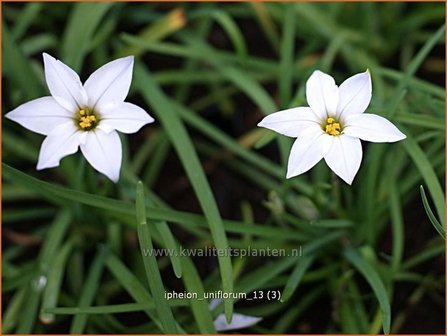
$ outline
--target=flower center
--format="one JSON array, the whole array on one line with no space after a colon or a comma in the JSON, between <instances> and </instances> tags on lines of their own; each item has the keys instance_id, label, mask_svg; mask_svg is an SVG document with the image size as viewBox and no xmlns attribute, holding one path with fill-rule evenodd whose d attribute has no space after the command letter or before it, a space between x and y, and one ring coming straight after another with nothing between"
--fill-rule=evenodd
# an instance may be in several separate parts
<instances>
[{"instance_id":1,"label":"flower center","mask_svg":"<svg viewBox=\"0 0 447 336\"><path fill-rule=\"evenodd\" d=\"M81 130L88 131L94 129L97 125L99 121L99 117L95 111L88 108L81 108L76 115L75 120L76 124Z\"/></svg>"},{"instance_id":2,"label":"flower center","mask_svg":"<svg viewBox=\"0 0 447 336\"><path fill-rule=\"evenodd\" d=\"M330 135L335 136L340 134L341 132L341 127L340 123L335 120L334 118L330 117L326 119L326 124L324 127L325 132Z\"/></svg>"}]
</instances>

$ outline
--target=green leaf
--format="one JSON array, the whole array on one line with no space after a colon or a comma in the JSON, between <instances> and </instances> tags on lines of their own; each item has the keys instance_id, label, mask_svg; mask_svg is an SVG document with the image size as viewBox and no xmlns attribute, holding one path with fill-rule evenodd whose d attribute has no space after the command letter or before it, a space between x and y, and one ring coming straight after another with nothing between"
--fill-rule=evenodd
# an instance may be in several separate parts
<instances>
[{"instance_id":1,"label":"green leaf","mask_svg":"<svg viewBox=\"0 0 447 336\"><path fill-rule=\"evenodd\" d=\"M96 29L107 12L111 7L115 5L113 2L84 2L80 3L75 3L74 7L68 20L62 41L61 52L60 58L68 65L76 71L79 71L84 57L89 50L94 34Z\"/></svg>"},{"instance_id":2,"label":"green leaf","mask_svg":"<svg viewBox=\"0 0 447 336\"><path fill-rule=\"evenodd\" d=\"M40 12L44 6L44 3L33 2L35 3L27 3L23 8L19 15L20 15L20 20L17 20L11 32L12 36L16 41L21 39L32 24L35 19L39 16Z\"/></svg>"},{"instance_id":3,"label":"green leaf","mask_svg":"<svg viewBox=\"0 0 447 336\"><path fill-rule=\"evenodd\" d=\"M431 209L423 187L422 184L420 187L420 191L422 200L424 207L425 210L430 221L436 230L441 236L444 240L445 238L445 228L436 218Z\"/></svg>"},{"instance_id":4,"label":"green leaf","mask_svg":"<svg viewBox=\"0 0 447 336\"><path fill-rule=\"evenodd\" d=\"M408 136L402 143L402 144L418 169L424 180L432 196L435 207L437 211L438 217L444 225L445 213L445 200L443 190L441 186L438 178L432 166L430 161L427 157L424 152L408 131L404 130L402 131Z\"/></svg>"},{"instance_id":5,"label":"green leaf","mask_svg":"<svg viewBox=\"0 0 447 336\"><path fill-rule=\"evenodd\" d=\"M27 292L27 287L23 287L16 291L5 309L2 320L2 334L11 334L14 327L17 325L20 313L22 311L26 296ZM4 267L3 270L4 272Z\"/></svg>"},{"instance_id":6,"label":"green leaf","mask_svg":"<svg viewBox=\"0 0 447 336\"><path fill-rule=\"evenodd\" d=\"M86 193L41 181L3 163L2 168L3 177L33 191L54 202L62 202L65 204L72 204L72 202L78 202L89 206L107 210L109 214L115 213L133 217L135 216L135 209L132 203L122 201ZM271 239L301 241L307 237L294 230L264 226L257 224L245 224L239 221L224 220L225 227L229 232L253 235L267 237ZM203 216L186 212L171 210L164 208L147 206L147 214L149 219L160 220L177 223L181 223L187 226L200 227L208 227L206 220ZM135 221L120 221L120 223L130 225L135 229Z\"/></svg>"},{"instance_id":7,"label":"green leaf","mask_svg":"<svg viewBox=\"0 0 447 336\"><path fill-rule=\"evenodd\" d=\"M191 299L190 304L193 314L198 326L200 333L205 334L215 334L216 332L213 322L213 318L209 309L207 300L203 300ZM187 292L192 293L197 293L197 297L204 297L205 290L204 289L203 284L197 271L195 267L190 258L182 258L182 268L185 270L182 279L186 288Z\"/></svg>"},{"instance_id":8,"label":"green leaf","mask_svg":"<svg viewBox=\"0 0 447 336\"><path fill-rule=\"evenodd\" d=\"M383 283L375 269L363 258L361 256L356 250L351 247L347 247L343 252L343 254L347 260L351 262L354 267L362 274L365 279L370 285L379 303L382 313L382 320L383 330L385 334L389 334L390 330L391 318L391 311L390 304L387 292Z\"/></svg>"},{"instance_id":9,"label":"green leaf","mask_svg":"<svg viewBox=\"0 0 447 336\"><path fill-rule=\"evenodd\" d=\"M170 334L179 333L176 327L177 323L174 318L173 314L167 301L164 296L165 290L161 276L158 267L157 261L155 255L151 253L154 250L150 233L147 223L146 216L145 199L143 185L141 181L137 182L136 197L136 207L137 229L139 242L147 279L161 324L163 332Z\"/></svg>"},{"instance_id":10,"label":"green leaf","mask_svg":"<svg viewBox=\"0 0 447 336\"><path fill-rule=\"evenodd\" d=\"M81 308L90 306L94 299L97 294L98 288L103 270L105 261L109 252L107 248L101 247L99 251L94 259L81 293L78 305ZM70 330L70 334L82 334L84 333L88 318L88 315L82 314L77 314L74 318Z\"/></svg>"},{"instance_id":11,"label":"green leaf","mask_svg":"<svg viewBox=\"0 0 447 336\"><path fill-rule=\"evenodd\" d=\"M295 13L293 9L293 3L286 3L284 9L283 34L281 44L281 49L280 70L278 74L279 90L281 105L282 108L287 108L291 98L291 94L293 74L292 67L293 67L294 53L295 27Z\"/></svg>"},{"instance_id":12,"label":"green leaf","mask_svg":"<svg viewBox=\"0 0 447 336\"><path fill-rule=\"evenodd\" d=\"M73 247L71 242L68 242L62 247L60 251L56 256L53 263L52 267L48 274L48 279L47 284L44 290L42 303L41 307L40 320L44 323L53 323L55 318L53 314L45 312L45 309L50 308L56 307L61 289L62 281L65 269L65 265L68 257Z\"/></svg>"},{"instance_id":13,"label":"green leaf","mask_svg":"<svg viewBox=\"0 0 447 336\"><path fill-rule=\"evenodd\" d=\"M12 36L3 20L2 27L2 53L3 57L2 62L2 68L6 77L13 83L20 88L20 92L24 94L22 98L23 100L36 98L42 94L43 90L42 84L39 80L30 61L24 56L22 51L18 48Z\"/></svg>"},{"instance_id":14,"label":"green leaf","mask_svg":"<svg viewBox=\"0 0 447 336\"><path fill-rule=\"evenodd\" d=\"M94 314L111 314L133 312L143 311L149 309L155 310L155 302L148 302L146 303L133 303L119 304L99 306L81 307L65 307L45 308L43 311L48 314L63 315ZM179 299L171 299L168 303L172 306L187 306L188 304L187 300Z\"/></svg>"},{"instance_id":15,"label":"green leaf","mask_svg":"<svg viewBox=\"0 0 447 336\"><path fill-rule=\"evenodd\" d=\"M222 10L215 10L211 12L211 16L215 19L226 32L230 38L233 44L237 54L243 65L245 65L248 56L247 52L247 48L244 39L244 37L239 28L233 19L229 14Z\"/></svg>"},{"instance_id":16,"label":"green leaf","mask_svg":"<svg viewBox=\"0 0 447 336\"><path fill-rule=\"evenodd\" d=\"M281 301L284 302L288 301L295 291L299 284L303 276L307 270L311 265L314 259L314 256L305 256L297 261L297 263L290 276L286 284L282 293Z\"/></svg>"},{"instance_id":17,"label":"green leaf","mask_svg":"<svg viewBox=\"0 0 447 336\"><path fill-rule=\"evenodd\" d=\"M228 243L223 223L214 197L192 142L179 116L173 112L171 103L145 68L137 63L135 71L135 82L144 98L153 108L166 132L170 138L183 165L190 180L208 223L215 246L219 250L224 250L228 247ZM219 255L218 260L221 273L223 291L229 293L233 292L233 285L231 259L228 255L223 256ZM233 310L233 305L232 300L225 300L225 311L227 320L231 321Z\"/></svg>"},{"instance_id":18,"label":"green leaf","mask_svg":"<svg viewBox=\"0 0 447 336\"><path fill-rule=\"evenodd\" d=\"M106 261L106 265L110 271L126 290L135 301L136 303L152 305L155 305L155 301L147 290L135 276L117 257L110 253ZM144 311L157 326L161 331L162 327L159 318L153 314L153 312L149 309L145 309ZM178 333L184 333L183 329L178 325L176 325Z\"/></svg>"}]
</instances>

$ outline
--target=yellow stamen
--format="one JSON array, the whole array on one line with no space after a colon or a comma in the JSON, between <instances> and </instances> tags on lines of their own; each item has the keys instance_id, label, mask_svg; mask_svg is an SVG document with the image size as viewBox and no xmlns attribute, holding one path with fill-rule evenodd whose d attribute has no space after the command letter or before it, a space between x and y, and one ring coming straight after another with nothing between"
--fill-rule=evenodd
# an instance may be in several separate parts
<instances>
[{"instance_id":1,"label":"yellow stamen","mask_svg":"<svg viewBox=\"0 0 447 336\"><path fill-rule=\"evenodd\" d=\"M331 117L330 117L326 119L325 132L333 136L339 135L341 132L341 127L340 123L336 122L335 123L335 119Z\"/></svg>"},{"instance_id":2,"label":"yellow stamen","mask_svg":"<svg viewBox=\"0 0 447 336\"><path fill-rule=\"evenodd\" d=\"M79 116L77 120L78 126L83 130L89 131L91 129L95 127L98 120L94 112L87 108L86 108L78 110Z\"/></svg>"}]
</instances>

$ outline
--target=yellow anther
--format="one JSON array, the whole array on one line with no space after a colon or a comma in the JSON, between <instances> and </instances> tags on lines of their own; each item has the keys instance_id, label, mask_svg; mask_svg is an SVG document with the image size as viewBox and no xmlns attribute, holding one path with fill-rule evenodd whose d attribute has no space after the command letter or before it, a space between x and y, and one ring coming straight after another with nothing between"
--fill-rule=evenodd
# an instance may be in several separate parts
<instances>
[{"instance_id":1,"label":"yellow anther","mask_svg":"<svg viewBox=\"0 0 447 336\"><path fill-rule=\"evenodd\" d=\"M330 135L334 135L332 136L339 135L341 132L341 127L340 123L336 122L335 123L335 119L331 117L328 117L326 123L325 128L325 132L329 134Z\"/></svg>"},{"instance_id":2,"label":"yellow anther","mask_svg":"<svg viewBox=\"0 0 447 336\"><path fill-rule=\"evenodd\" d=\"M95 116L91 110L87 109L82 109L77 113L79 113L79 117L78 122L79 127L84 130L89 130L96 126L97 120L96 116Z\"/></svg>"}]
</instances>

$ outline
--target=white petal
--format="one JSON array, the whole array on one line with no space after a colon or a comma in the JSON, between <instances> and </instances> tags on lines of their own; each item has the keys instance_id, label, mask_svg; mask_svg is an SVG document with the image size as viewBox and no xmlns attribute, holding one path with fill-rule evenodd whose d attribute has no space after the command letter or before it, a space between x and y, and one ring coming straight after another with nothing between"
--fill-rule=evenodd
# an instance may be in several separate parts
<instances>
[{"instance_id":1,"label":"white petal","mask_svg":"<svg viewBox=\"0 0 447 336\"><path fill-rule=\"evenodd\" d=\"M252 326L256 324L263 319L259 317L256 317L235 313L234 312L231 324L226 322L225 314L219 314L214 322L214 326L217 331L222 331L239 329L246 328Z\"/></svg>"},{"instance_id":2,"label":"white petal","mask_svg":"<svg viewBox=\"0 0 447 336\"><path fill-rule=\"evenodd\" d=\"M101 114L101 111L110 108L123 102L127 95L131 84L133 65L134 60L133 56L128 56L110 62L101 67L92 74L90 76L85 83L84 87L87 92L89 101L89 106L96 108Z\"/></svg>"},{"instance_id":3,"label":"white petal","mask_svg":"<svg viewBox=\"0 0 447 336\"><path fill-rule=\"evenodd\" d=\"M258 125L258 126L267 128L284 135L292 137L297 137L301 135L302 131L311 126L320 125L320 120L313 112L309 107L297 107L273 113L265 117Z\"/></svg>"},{"instance_id":4,"label":"white petal","mask_svg":"<svg viewBox=\"0 0 447 336\"><path fill-rule=\"evenodd\" d=\"M333 172L345 181L346 183L351 184L358 170L359 170L362 158L362 148L360 139L344 135L335 136L331 147L324 157L326 162Z\"/></svg>"},{"instance_id":5,"label":"white petal","mask_svg":"<svg viewBox=\"0 0 447 336\"><path fill-rule=\"evenodd\" d=\"M307 136L299 138L295 141L292 147L288 163L287 178L290 178L306 172L319 162L324 156L329 148L330 148L333 136L331 136L319 129Z\"/></svg>"},{"instance_id":6,"label":"white petal","mask_svg":"<svg viewBox=\"0 0 447 336\"><path fill-rule=\"evenodd\" d=\"M354 75L343 82L339 88L339 101L337 109L337 115L343 122L344 118L352 114L360 114L364 112L370 103L372 91L371 77L368 69L366 72Z\"/></svg>"},{"instance_id":7,"label":"white petal","mask_svg":"<svg viewBox=\"0 0 447 336\"><path fill-rule=\"evenodd\" d=\"M70 121L56 127L44 140L41 146L37 167L38 170L54 167L58 166L61 159L66 156L75 153L78 149L81 132L77 129L72 121Z\"/></svg>"},{"instance_id":8,"label":"white petal","mask_svg":"<svg viewBox=\"0 0 447 336\"><path fill-rule=\"evenodd\" d=\"M49 96L36 99L23 104L5 115L5 117L14 121L26 128L32 131L40 134L47 135L59 125L71 120L73 114L64 108L55 101L53 97Z\"/></svg>"},{"instance_id":9,"label":"white petal","mask_svg":"<svg viewBox=\"0 0 447 336\"><path fill-rule=\"evenodd\" d=\"M322 121L331 116L335 116L337 107L339 100L339 92L334 80L331 76L317 70L311 75L306 84L306 95L307 101L310 107Z\"/></svg>"},{"instance_id":10,"label":"white petal","mask_svg":"<svg viewBox=\"0 0 447 336\"><path fill-rule=\"evenodd\" d=\"M105 175L114 182L118 182L122 157L122 151L121 142L117 132L114 131L107 133L99 129L94 129L96 130L87 132L85 143L81 143L81 150L86 159L96 170Z\"/></svg>"},{"instance_id":11,"label":"white petal","mask_svg":"<svg viewBox=\"0 0 447 336\"><path fill-rule=\"evenodd\" d=\"M68 110L74 112L78 110L82 107L85 107L87 103L87 96L78 76L73 70L60 61L45 53L43 54L46 82L51 94L57 102Z\"/></svg>"},{"instance_id":12,"label":"white petal","mask_svg":"<svg viewBox=\"0 0 447 336\"><path fill-rule=\"evenodd\" d=\"M359 138L366 141L377 142L394 142L402 140L406 138L405 134L398 130L398 128L388 120L378 115L363 113L365 114L351 115L346 118L346 123L344 126L343 133L350 136Z\"/></svg>"},{"instance_id":13,"label":"white petal","mask_svg":"<svg viewBox=\"0 0 447 336\"><path fill-rule=\"evenodd\" d=\"M124 133L135 133L143 126L154 121L154 119L144 110L138 106L130 103L124 102L114 109L101 114L101 120L98 127L108 133L113 130L117 130Z\"/></svg>"}]
</instances>

